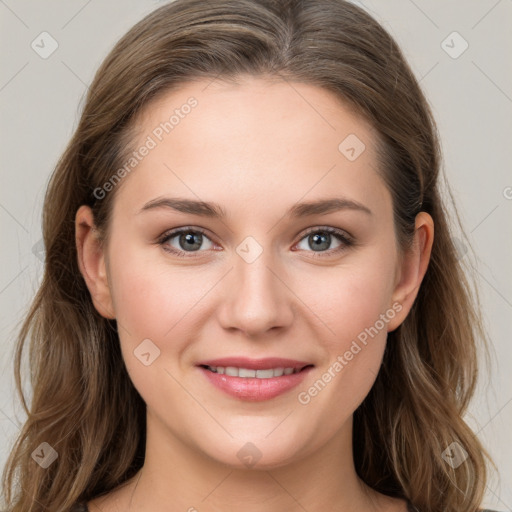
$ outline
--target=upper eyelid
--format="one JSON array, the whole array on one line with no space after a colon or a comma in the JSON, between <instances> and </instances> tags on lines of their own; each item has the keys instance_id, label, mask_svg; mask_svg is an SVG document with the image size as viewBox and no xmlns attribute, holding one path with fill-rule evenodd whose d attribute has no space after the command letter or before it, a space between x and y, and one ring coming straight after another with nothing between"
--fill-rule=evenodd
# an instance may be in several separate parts
<instances>
[{"instance_id":1,"label":"upper eyelid","mask_svg":"<svg viewBox=\"0 0 512 512\"><path fill-rule=\"evenodd\" d=\"M184 232L198 232L202 234L207 236L211 241L211 237L208 234L208 230L201 228L190 226L184 226L182 227L174 228L166 231L159 236L157 240L165 240L171 238L180 234Z\"/></svg>"},{"instance_id":2,"label":"upper eyelid","mask_svg":"<svg viewBox=\"0 0 512 512\"><path fill-rule=\"evenodd\" d=\"M310 228L306 228L306 230L301 232L302 234L302 238L312 232L322 231L322 229L328 231L329 233L331 229L335 232L330 234L339 234L344 236L347 238L352 240L354 237L347 231L345 229L339 228L332 226L323 226L319 225L321 226L315 226Z\"/></svg>"}]
</instances>

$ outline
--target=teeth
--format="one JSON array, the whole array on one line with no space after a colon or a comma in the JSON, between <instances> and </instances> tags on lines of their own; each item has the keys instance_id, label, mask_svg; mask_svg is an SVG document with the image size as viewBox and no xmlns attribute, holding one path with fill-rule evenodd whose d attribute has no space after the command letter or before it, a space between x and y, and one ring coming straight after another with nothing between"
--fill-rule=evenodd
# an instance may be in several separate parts
<instances>
[{"instance_id":1,"label":"teeth","mask_svg":"<svg viewBox=\"0 0 512 512\"><path fill-rule=\"evenodd\" d=\"M298 373L300 370L292 368L283 368L281 367L277 368L256 370L243 368L231 367L214 367L208 366L208 369L214 373L223 374L230 376L246 378L253 378L266 379L275 377L279 377L283 375L289 375L293 373Z\"/></svg>"},{"instance_id":2,"label":"teeth","mask_svg":"<svg viewBox=\"0 0 512 512\"><path fill-rule=\"evenodd\" d=\"M256 377L256 370L253 370L240 368L239 370L238 368L238 376L241 377L252 377L252 378Z\"/></svg>"},{"instance_id":3,"label":"teeth","mask_svg":"<svg viewBox=\"0 0 512 512\"><path fill-rule=\"evenodd\" d=\"M269 369L265 370L256 370L255 375L258 378L271 378L275 376L276 376L273 369ZM243 373L239 372L239 376L242 376L242 374Z\"/></svg>"},{"instance_id":4,"label":"teeth","mask_svg":"<svg viewBox=\"0 0 512 512\"><path fill-rule=\"evenodd\" d=\"M238 368L234 367L226 367L225 370L225 374L229 376L239 376L239 372Z\"/></svg>"}]
</instances>

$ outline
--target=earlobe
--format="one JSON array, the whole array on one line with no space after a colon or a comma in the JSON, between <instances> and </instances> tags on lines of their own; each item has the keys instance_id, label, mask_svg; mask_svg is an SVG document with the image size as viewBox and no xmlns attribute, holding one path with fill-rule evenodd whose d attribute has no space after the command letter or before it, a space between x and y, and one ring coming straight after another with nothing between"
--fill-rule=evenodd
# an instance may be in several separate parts
<instances>
[{"instance_id":1,"label":"earlobe","mask_svg":"<svg viewBox=\"0 0 512 512\"><path fill-rule=\"evenodd\" d=\"M94 306L99 313L106 318L114 319L115 317L111 293L107 273L105 255L96 231L93 214L90 207L83 205L77 211L75 218L75 234L79 269L83 276L90 293Z\"/></svg>"},{"instance_id":2,"label":"earlobe","mask_svg":"<svg viewBox=\"0 0 512 512\"><path fill-rule=\"evenodd\" d=\"M402 307L400 311L393 320L388 323L388 332L393 331L404 321L412 307L417 296L420 286L428 267L432 250L434 234L434 223L432 218L427 212L420 212L416 217L414 240L411 247L402 257L398 265L397 274L397 280L392 298L392 304L399 303Z\"/></svg>"}]
</instances>

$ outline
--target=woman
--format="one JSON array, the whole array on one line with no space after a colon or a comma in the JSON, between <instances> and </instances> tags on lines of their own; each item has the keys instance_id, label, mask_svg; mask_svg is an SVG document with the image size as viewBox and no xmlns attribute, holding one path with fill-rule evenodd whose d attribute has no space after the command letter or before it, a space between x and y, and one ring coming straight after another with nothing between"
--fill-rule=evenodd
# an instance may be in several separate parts
<instances>
[{"instance_id":1,"label":"woman","mask_svg":"<svg viewBox=\"0 0 512 512\"><path fill-rule=\"evenodd\" d=\"M462 419L476 382L476 339L484 334L453 244L438 182L440 155L435 125L426 100L394 40L368 13L343 0L272 1L178 0L153 12L124 35L97 72L77 129L52 178L44 204L45 277L20 335L16 364L17 382L24 339L31 338L34 395L25 425L9 459L4 485L7 505L13 512L47 510L131 511L196 510L309 510L472 512L479 511L486 480L485 449ZM13 493L15 471L21 478Z\"/></svg>"}]
</instances>

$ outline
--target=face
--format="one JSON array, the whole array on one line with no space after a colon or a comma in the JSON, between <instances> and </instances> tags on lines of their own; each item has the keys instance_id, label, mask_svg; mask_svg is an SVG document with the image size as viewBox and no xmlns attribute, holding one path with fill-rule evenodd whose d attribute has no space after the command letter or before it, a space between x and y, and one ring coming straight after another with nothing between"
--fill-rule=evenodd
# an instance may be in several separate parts
<instances>
[{"instance_id":1,"label":"face","mask_svg":"<svg viewBox=\"0 0 512 512\"><path fill-rule=\"evenodd\" d=\"M381 363L388 333L402 322L410 306L412 285L404 284L404 266L396 247L391 196L377 171L374 130L329 92L311 85L246 78L238 84L191 82L151 104L140 119L136 148L150 147L117 187L108 241L104 251L110 304L118 324L123 357L131 379L148 407L148 426L219 462L242 467L244 451L259 458L260 467L278 466L307 455L347 432L354 412L372 387ZM216 204L211 207L193 210L188 201ZM322 208L322 201L338 200L334 208ZM164 124L177 108L172 128ZM261 361L268 358L281 358L288 361Z\"/></svg>"}]
</instances>

